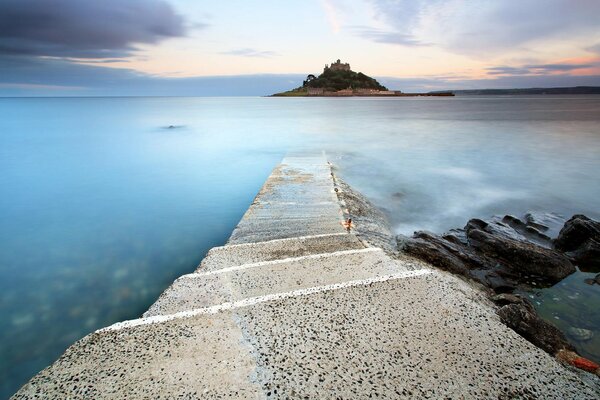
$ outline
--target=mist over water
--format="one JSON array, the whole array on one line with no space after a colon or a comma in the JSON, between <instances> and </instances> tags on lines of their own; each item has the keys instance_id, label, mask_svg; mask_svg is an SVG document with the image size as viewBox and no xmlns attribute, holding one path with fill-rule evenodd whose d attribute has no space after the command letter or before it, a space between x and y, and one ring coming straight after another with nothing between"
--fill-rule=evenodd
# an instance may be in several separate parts
<instances>
[{"instance_id":1,"label":"mist over water","mask_svg":"<svg viewBox=\"0 0 600 400\"><path fill-rule=\"evenodd\" d=\"M407 234L424 229L440 233L454 227L463 227L469 218L509 214L520 216L528 211L550 211L569 217L577 212L600 219L600 96L478 96L447 98L308 98L62 98L0 99L0 381L0 398L6 397L61 354L68 345L93 330L120 320L138 317L176 277L193 270L210 247L223 244L273 168L287 152L325 150L344 178L387 212L397 232ZM600 303L599 286L586 291L587 300Z\"/></svg>"}]
</instances>

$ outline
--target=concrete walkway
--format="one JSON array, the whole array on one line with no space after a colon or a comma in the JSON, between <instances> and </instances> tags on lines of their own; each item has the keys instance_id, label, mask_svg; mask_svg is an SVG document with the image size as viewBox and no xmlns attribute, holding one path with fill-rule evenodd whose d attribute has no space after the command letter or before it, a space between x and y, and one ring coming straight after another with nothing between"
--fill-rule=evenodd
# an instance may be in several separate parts
<instances>
[{"instance_id":1,"label":"concrete walkway","mask_svg":"<svg viewBox=\"0 0 600 400\"><path fill-rule=\"evenodd\" d=\"M461 280L409 258L393 259L380 248L370 246L342 227L342 217L328 163L323 157L288 157L274 171L225 246L212 249L196 272L178 278L140 319L118 323L89 335L71 346L59 360L32 379L13 398L188 398L347 398L494 398L592 399L600 397L597 378L568 369L500 323L494 311L481 294Z\"/></svg>"}]
</instances>

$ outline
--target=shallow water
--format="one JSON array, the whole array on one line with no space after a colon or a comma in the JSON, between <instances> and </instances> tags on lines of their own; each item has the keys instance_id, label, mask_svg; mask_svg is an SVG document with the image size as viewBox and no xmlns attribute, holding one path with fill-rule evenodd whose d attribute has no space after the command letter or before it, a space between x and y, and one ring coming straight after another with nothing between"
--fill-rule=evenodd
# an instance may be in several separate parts
<instances>
[{"instance_id":1,"label":"shallow water","mask_svg":"<svg viewBox=\"0 0 600 400\"><path fill-rule=\"evenodd\" d=\"M568 217L577 212L599 219L600 178L600 96L478 96L447 98L348 99L236 98L88 98L0 99L0 330L0 398L10 395L32 375L52 362L75 340L96 329L116 321L138 317L177 276L192 271L210 247L223 244L272 169L288 151L326 150L344 178L387 211L398 234L425 228L437 232L464 225L469 218L511 213L519 216L529 210L551 211ZM587 286L576 306L559 311L586 321L600 338L600 315L592 312L581 316L572 309L600 309L600 286ZM575 275L566 279L570 292L585 284Z\"/></svg>"}]
</instances>

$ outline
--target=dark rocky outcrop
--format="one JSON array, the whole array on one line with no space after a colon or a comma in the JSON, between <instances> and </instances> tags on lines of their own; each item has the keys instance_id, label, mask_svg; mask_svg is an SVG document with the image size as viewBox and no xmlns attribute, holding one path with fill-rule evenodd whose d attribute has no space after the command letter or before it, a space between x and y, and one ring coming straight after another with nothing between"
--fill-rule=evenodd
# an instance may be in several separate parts
<instances>
[{"instance_id":1,"label":"dark rocky outcrop","mask_svg":"<svg viewBox=\"0 0 600 400\"><path fill-rule=\"evenodd\" d=\"M529 341L550 354L554 354L558 351L564 349L573 349L566 341L563 334L555 327L541 319L537 314L534 309L523 305L515 304L511 304L501 307L497 312L500 317L502 322L518 333Z\"/></svg>"},{"instance_id":2,"label":"dark rocky outcrop","mask_svg":"<svg viewBox=\"0 0 600 400\"><path fill-rule=\"evenodd\" d=\"M397 238L399 250L424 260L442 269L465 276L480 282L500 293L511 292L518 286L526 284L532 277L543 283L554 284L575 271L575 268L566 256L550 248L552 242L536 229L531 228L524 222L515 217L506 216L502 219L488 222L478 219L471 219L463 230L456 229L445 235L441 236L426 232L417 232L410 238L403 236Z\"/></svg>"},{"instance_id":3,"label":"dark rocky outcrop","mask_svg":"<svg viewBox=\"0 0 600 400\"><path fill-rule=\"evenodd\" d=\"M556 249L565 252L568 257L581 267L582 270L597 271L600 265L600 222L591 219L583 215L575 215L565 223L554 243Z\"/></svg>"},{"instance_id":4,"label":"dark rocky outcrop","mask_svg":"<svg viewBox=\"0 0 600 400\"><path fill-rule=\"evenodd\" d=\"M518 240L514 235L507 231L506 226L499 223L487 223L481 220L471 220L465 228L470 247L489 258L494 260L508 270L518 276L523 275L534 275L545 278L552 282L557 282L575 271L575 267L571 263L567 257L553 250L545 248L525 240Z\"/></svg>"},{"instance_id":5,"label":"dark rocky outcrop","mask_svg":"<svg viewBox=\"0 0 600 400\"><path fill-rule=\"evenodd\" d=\"M532 304L522 297L513 295L500 295L492 298L495 302L501 306L497 313L504 324L508 326L535 345L549 353L554 354L561 350L568 350L573 351L574 349L567 341L562 332L557 328L539 317L536 312Z\"/></svg>"}]
</instances>

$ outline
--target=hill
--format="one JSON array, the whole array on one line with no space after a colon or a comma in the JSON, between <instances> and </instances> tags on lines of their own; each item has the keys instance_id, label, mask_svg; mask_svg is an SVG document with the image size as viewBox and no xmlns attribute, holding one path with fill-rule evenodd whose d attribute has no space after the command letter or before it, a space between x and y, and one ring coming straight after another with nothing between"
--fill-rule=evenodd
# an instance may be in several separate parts
<instances>
[{"instance_id":1,"label":"hill","mask_svg":"<svg viewBox=\"0 0 600 400\"><path fill-rule=\"evenodd\" d=\"M352 71L349 64L343 63L339 59L330 65L326 65L322 73L318 77L310 73L300 87L293 89L289 91L276 94L273 96L297 96L320 95L351 95L360 93L376 95L386 93L394 94L389 92L387 88L379 83L376 79L372 78L361 72Z\"/></svg>"}]
</instances>

